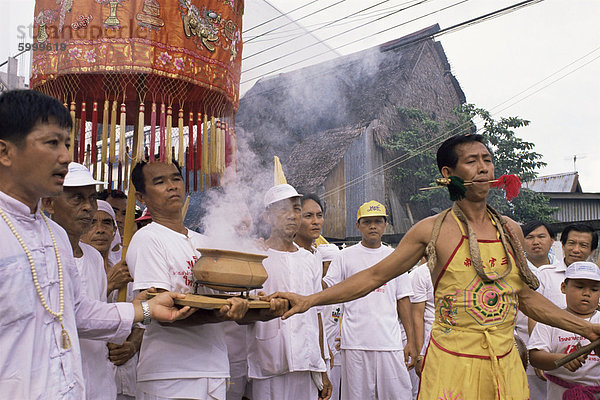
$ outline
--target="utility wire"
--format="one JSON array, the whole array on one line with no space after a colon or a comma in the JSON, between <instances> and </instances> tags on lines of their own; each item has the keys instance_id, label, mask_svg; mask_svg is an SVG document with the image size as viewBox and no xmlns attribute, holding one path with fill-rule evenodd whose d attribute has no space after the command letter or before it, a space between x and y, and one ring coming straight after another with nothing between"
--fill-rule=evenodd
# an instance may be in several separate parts
<instances>
[{"instance_id":1,"label":"utility wire","mask_svg":"<svg viewBox=\"0 0 600 400\"><path fill-rule=\"evenodd\" d=\"M242 71L242 73L250 71L284 58L297 53L301 51L314 46L316 44L312 43L299 49L297 49L291 52L264 62L258 65ZM401 8L385 15L368 22L362 26L365 26L383 19L394 15L400 12L432 0L420 0L420 1L407 7ZM333 35L321 40L320 43L340 36L347 33L355 30L355 28L351 28ZM310 57L302 61L313 58L314 57ZM463 0L462 2L469 1L467 0ZM340 46L337 48L344 47L346 46ZM323 52L318 55L324 54ZM363 40L364 38L358 39ZM368 37L373 35L369 35ZM295 63L291 65L295 65ZM280 69L274 70L276 71ZM282 43L278 44L281 45ZM332 49L335 50L336 48ZM329 51L325 52L328 53Z\"/></svg>"},{"instance_id":2,"label":"utility wire","mask_svg":"<svg viewBox=\"0 0 600 400\"><path fill-rule=\"evenodd\" d=\"M303 25L298 27L286 30L282 30L271 34L265 35L270 37L259 40L253 42L256 43L288 38L298 35L300 31L306 31L307 28L312 28L321 26L332 21L323 21L315 23ZM329 27L335 27L349 24L354 22L359 19L363 19L384 14L389 11L399 6L413 2L414 0L409 1L392 6L383 8L379 10L370 12L360 15L349 17L343 22L333 24ZM254 40L254 35L246 38L246 41L250 39Z\"/></svg>"},{"instance_id":3,"label":"utility wire","mask_svg":"<svg viewBox=\"0 0 600 400\"><path fill-rule=\"evenodd\" d=\"M442 35L459 30L478 23L510 13L524 7L538 3L545 0L527 0L522 2L506 7L466 21L462 22L441 30L435 33L423 35L407 41L398 47L406 47L416 43L435 38ZM463 0L459 2L416 18L361 38L333 48L335 50L345 47L363 40L370 37L378 35L389 30L394 29L406 24L458 5L469 0ZM273 73L290 67L330 52L329 50L304 59L270 71L258 76L241 82L243 84L253 80L259 79ZM254 66L252 69L258 68ZM241 73L249 71L247 70Z\"/></svg>"},{"instance_id":4,"label":"utility wire","mask_svg":"<svg viewBox=\"0 0 600 400\"><path fill-rule=\"evenodd\" d=\"M349 15L330 22L313 30L307 31L288 41L282 42L279 43L266 48L251 54L247 56L242 58L243 61L247 59L263 53L267 51L271 50L289 42L305 36L313 33L321 29L356 15L390 1L391 0L384 0L380 2L355 12ZM327 38L323 40L328 40Z\"/></svg>"},{"instance_id":5,"label":"utility wire","mask_svg":"<svg viewBox=\"0 0 600 400\"><path fill-rule=\"evenodd\" d=\"M404 154L344 184L323 194L323 198L328 197L337 193L380 173L384 172L405 162L414 157L434 148L463 128L470 126L471 120L466 122L448 131L444 132L430 142L413 149L410 154ZM496 111L489 113L492 115L496 115L505 110L536 94L577 71L600 58L600 54L590 60L536 90L524 97ZM530 89L545 81L593 53L600 50L600 46L568 64L539 81L506 100L491 108L490 111L496 109L502 105L526 92ZM479 127L476 132L481 132L485 127Z\"/></svg>"},{"instance_id":6,"label":"utility wire","mask_svg":"<svg viewBox=\"0 0 600 400\"><path fill-rule=\"evenodd\" d=\"M306 15L302 17L295 20L291 20L291 21L285 24L278 27L272 29L256 36L251 39L246 40L246 43L263 36L273 32L279 29L287 26L292 24L296 24L297 22L321 12L337 5L347 0L339 0L337 2L322 8L312 13Z\"/></svg>"},{"instance_id":7,"label":"utility wire","mask_svg":"<svg viewBox=\"0 0 600 400\"><path fill-rule=\"evenodd\" d=\"M320 0L314 0L294 9L286 13L282 13L275 17L261 23L245 30L242 33L242 35L252 30L269 23L285 16L287 16L294 12L314 3ZM271 5L268 1L264 0L267 4Z\"/></svg>"}]
</instances>

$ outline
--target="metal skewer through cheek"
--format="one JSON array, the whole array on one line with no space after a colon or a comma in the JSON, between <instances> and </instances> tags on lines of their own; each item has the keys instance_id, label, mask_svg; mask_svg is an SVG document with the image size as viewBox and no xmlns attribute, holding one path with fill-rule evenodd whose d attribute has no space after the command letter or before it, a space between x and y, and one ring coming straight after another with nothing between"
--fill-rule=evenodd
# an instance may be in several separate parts
<instances>
[{"instance_id":1,"label":"metal skewer through cheek","mask_svg":"<svg viewBox=\"0 0 600 400\"><path fill-rule=\"evenodd\" d=\"M422 191L436 189L446 187L449 183L449 182L448 178L439 178L434 182L439 186L433 186L421 188L418 189ZM473 181L465 181L464 184L466 186L471 185L475 183L493 183L498 182L498 178L493 180L485 181L478 182L480 181L475 182Z\"/></svg>"}]
</instances>

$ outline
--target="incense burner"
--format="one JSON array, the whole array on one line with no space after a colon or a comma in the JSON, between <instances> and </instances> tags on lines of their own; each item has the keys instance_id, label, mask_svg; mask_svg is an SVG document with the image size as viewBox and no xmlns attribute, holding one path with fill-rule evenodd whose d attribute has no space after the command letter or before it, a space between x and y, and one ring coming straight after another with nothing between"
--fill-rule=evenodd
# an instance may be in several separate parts
<instances>
[{"instance_id":1,"label":"incense burner","mask_svg":"<svg viewBox=\"0 0 600 400\"><path fill-rule=\"evenodd\" d=\"M261 262L268 256L264 255L225 250L200 248L201 257L195 264L193 268L193 274L198 283L219 291L232 292L248 292L252 289L260 289L268 276Z\"/></svg>"}]
</instances>

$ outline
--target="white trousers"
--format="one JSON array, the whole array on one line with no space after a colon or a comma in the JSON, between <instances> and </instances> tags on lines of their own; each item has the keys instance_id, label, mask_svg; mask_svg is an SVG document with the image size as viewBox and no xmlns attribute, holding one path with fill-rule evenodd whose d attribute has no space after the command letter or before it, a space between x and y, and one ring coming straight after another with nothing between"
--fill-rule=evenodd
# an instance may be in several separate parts
<instances>
[{"instance_id":1,"label":"white trousers","mask_svg":"<svg viewBox=\"0 0 600 400\"><path fill-rule=\"evenodd\" d=\"M227 379L223 378L195 378L193 379L167 380L146 381L138 382L136 396L136 400L176 400L180 399L209 400L226 400ZM156 395L150 392L157 392L170 395L166 396Z\"/></svg>"},{"instance_id":2,"label":"white trousers","mask_svg":"<svg viewBox=\"0 0 600 400\"><path fill-rule=\"evenodd\" d=\"M252 400L314 400L318 399L318 391L312 379L310 371L301 371L299 372L293 372L271 378L263 379L252 379Z\"/></svg>"},{"instance_id":3,"label":"white trousers","mask_svg":"<svg viewBox=\"0 0 600 400\"><path fill-rule=\"evenodd\" d=\"M530 395L530 400L546 400L547 396L547 382L539 378L535 373L534 368L530 365L528 365L526 371Z\"/></svg>"},{"instance_id":4,"label":"white trousers","mask_svg":"<svg viewBox=\"0 0 600 400\"><path fill-rule=\"evenodd\" d=\"M352 350L342 350L341 400L363 400L367 399L388 400L412 400L412 390L410 378L404 362L404 356L403 351L374 351Z\"/></svg>"},{"instance_id":5,"label":"white trousers","mask_svg":"<svg viewBox=\"0 0 600 400\"><path fill-rule=\"evenodd\" d=\"M340 386L341 382L341 365L334 365L329 372L329 378L333 386L331 400L341 400L340 392L341 388ZM340 357L338 354L336 357Z\"/></svg>"}]
</instances>

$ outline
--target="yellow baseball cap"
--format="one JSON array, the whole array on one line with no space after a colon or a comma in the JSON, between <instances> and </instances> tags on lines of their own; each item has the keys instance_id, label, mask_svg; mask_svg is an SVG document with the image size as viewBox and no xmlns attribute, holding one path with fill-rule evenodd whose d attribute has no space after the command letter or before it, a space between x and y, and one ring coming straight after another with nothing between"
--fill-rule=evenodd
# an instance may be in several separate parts
<instances>
[{"instance_id":1,"label":"yellow baseball cap","mask_svg":"<svg viewBox=\"0 0 600 400\"><path fill-rule=\"evenodd\" d=\"M379 216L388 217L385 206L380 203L376 201L372 200L361 205L358 210L357 215L357 221L364 217L374 217Z\"/></svg>"}]
</instances>

